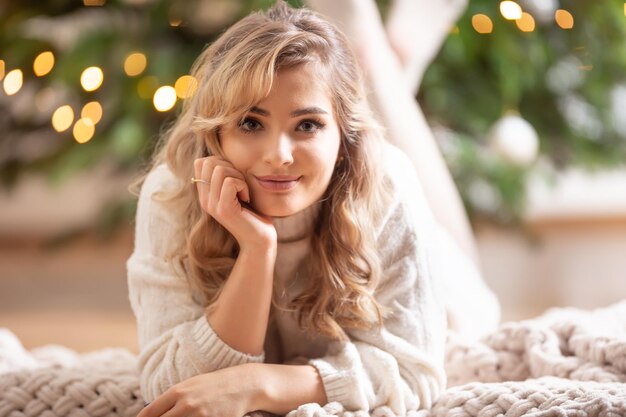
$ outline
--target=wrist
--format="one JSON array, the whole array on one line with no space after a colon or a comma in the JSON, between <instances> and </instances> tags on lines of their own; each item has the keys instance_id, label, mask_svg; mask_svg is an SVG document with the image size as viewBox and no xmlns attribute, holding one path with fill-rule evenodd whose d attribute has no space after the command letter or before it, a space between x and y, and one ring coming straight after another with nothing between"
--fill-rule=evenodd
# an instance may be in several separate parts
<instances>
[{"instance_id":1,"label":"wrist","mask_svg":"<svg viewBox=\"0 0 626 417\"><path fill-rule=\"evenodd\" d=\"M252 393L251 398L250 411L258 411L256 410L268 411L273 408L271 389L271 382L265 364L250 363L245 366L249 366L252 384Z\"/></svg>"},{"instance_id":2,"label":"wrist","mask_svg":"<svg viewBox=\"0 0 626 417\"><path fill-rule=\"evenodd\" d=\"M317 370L311 365L296 365L262 364L249 364L254 367L254 385L253 406L255 410L260 410L276 414L283 415L303 404L310 403L318 403L321 407L327 403L327 399L323 384Z\"/></svg>"},{"instance_id":3,"label":"wrist","mask_svg":"<svg viewBox=\"0 0 626 417\"><path fill-rule=\"evenodd\" d=\"M275 260L277 253L277 244L276 240L266 239L255 242L251 242L241 243L240 246L239 256L251 256L255 258L264 257L270 260Z\"/></svg>"}]
</instances>

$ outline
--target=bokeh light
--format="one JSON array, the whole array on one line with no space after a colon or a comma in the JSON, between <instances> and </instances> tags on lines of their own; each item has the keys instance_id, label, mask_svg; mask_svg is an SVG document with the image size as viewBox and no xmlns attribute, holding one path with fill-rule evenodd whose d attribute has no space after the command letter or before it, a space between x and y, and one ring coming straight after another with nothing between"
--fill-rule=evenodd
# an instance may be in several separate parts
<instances>
[{"instance_id":1,"label":"bokeh light","mask_svg":"<svg viewBox=\"0 0 626 417\"><path fill-rule=\"evenodd\" d=\"M574 25L574 19L571 13L563 9L560 9L556 11L555 16L556 23L563 29L572 29Z\"/></svg>"},{"instance_id":2,"label":"bokeh light","mask_svg":"<svg viewBox=\"0 0 626 417\"><path fill-rule=\"evenodd\" d=\"M92 121L94 125L100 121L102 117L103 111L102 107L99 102L93 101L88 103L82 108L81 113L81 118L86 118Z\"/></svg>"},{"instance_id":3,"label":"bokeh light","mask_svg":"<svg viewBox=\"0 0 626 417\"><path fill-rule=\"evenodd\" d=\"M98 67L94 66L86 69L82 72L81 77L81 84L84 89L89 92L94 91L100 87L103 81L103 71Z\"/></svg>"},{"instance_id":4,"label":"bokeh light","mask_svg":"<svg viewBox=\"0 0 626 417\"><path fill-rule=\"evenodd\" d=\"M487 15L481 14L475 14L472 18L472 26L478 33L483 34L490 34L493 30L493 24L491 20Z\"/></svg>"},{"instance_id":5,"label":"bokeh light","mask_svg":"<svg viewBox=\"0 0 626 417\"><path fill-rule=\"evenodd\" d=\"M5 73L5 62L2 60L0 60L0 79L1 81L4 77Z\"/></svg>"},{"instance_id":6,"label":"bokeh light","mask_svg":"<svg viewBox=\"0 0 626 417\"><path fill-rule=\"evenodd\" d=\"M528 14L530 13L523 12L522 17L515 22L518 28L523 32L530 32L534 31L536 24L535 26L535 21L532 15Z\"/></svg>"},{"instance_id":7,"label":"bokeh light","mask_svg":"<svg viewBox=\"0 0 626 417\"><path fill-rule=\"evenodd\" d=\"M75 124L73 130L73 134L74 138L77 142L82 144L88 142L94 136L95 130L95 126L91 119L87 118L80 118Z\"/></svg>"},{"instance_id":8,"label":"bokeh light","mask_svg":"<svg viewBox=\"0 0 626 417\"><path fill-rule=\"evenodd\" d=\"M21 88L23 84L23 75L22 71L18 69L15 69L6 74L4 81L4 90L7 95L13 95L17 93Z\"/></svg>"},{"instance_id":9,"label":"bokeh light","mask_svg":"<svg viewBox=\"0 0 626 417\"><path fill-rule=\"evenodd\" d=\"M62 132L68 129L72 125L74 118L74 113L72 109L69 105L65 105L60 107L53 113L52 120L52 124L54 129L58 132Z\"/></svg>"},{"instance_id":10,"label":"bokeh light","mask_svg":"<svg viewBox=\"0 0 626 417\"><path fill-rule=\"evenodd\" d=\"M176 82L174 87L176 91L177 96L182 99L190 98L194 94L197 89L198 85L196 78L190 75L184 75L179 78Z\"/></svg>"},{"instance_id":11,"label":"bokeh light","mask_svg":"<svg viewBox=\"0 0 626 417\"><path fill-rule=\"evenodd\" d=\"M45 51L38 55L34 61L33 70L36 76L40 77L45 75L49 73L53 69L55 62L55 58L53 53L49 51Z\"/></svg>"},{"instance_id":12,"label":"bokeh light","mask_svg":"<svg viewBox=\"0 0 626 417\"><path fill-rule=\"evenodd\" d=\"M500 4L500 11L503 17L508 20L516 20L522 18L522 10L520 6L516 2L512 1L502 1Z\"/></svg>"},{"instance_id":13,"label":"bokeh light","mask_svg":"<svg viewBox=\"0 0 626 417\"><path fill-rule=\"evenodd\" d=\"M144 53L136 52L131 54L125 59L124 66L124 70L127 75L133 77L138 75L142 73L145 69L147 65L147 59Z\"/></svg>"},{"instance_id":14,"label":"bokeh light","mask_svg":"<svg viewBox=\"0 0 626 417\"><path fill-rule=\"evenodd\" d=\"M173 87L169 86L161 86L155 93L153 98L153 102L155 107L158 111L164 112L169 110L173 108L176 102L177 98L176 91Z\"/></svg>"}]
</instances>

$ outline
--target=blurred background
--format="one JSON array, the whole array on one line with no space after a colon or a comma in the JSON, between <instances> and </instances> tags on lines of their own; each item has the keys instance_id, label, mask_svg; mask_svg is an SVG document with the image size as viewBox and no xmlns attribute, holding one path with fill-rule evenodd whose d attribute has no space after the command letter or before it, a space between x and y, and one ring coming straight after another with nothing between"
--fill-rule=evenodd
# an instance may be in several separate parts
<instances>
[{"instance_id":1,"label":"blurred background","mask_svg":"<svg viewBox=\"0 0 626 417\"><path fill-rule=\"evenodd\" d=\"M195 80L187 75L192 62L206 44L250 10L269 7L273 0L53 0L41 1L0 2L0 323L17 335L26 348L57 343L82 352L116 345L137 351L134 319L127 298L125 262L132 250L135 199L126 188L146 163L160 131L173 120L182 101L194 93ZM514 1L471 0L426 72L417 95L457 183L474 226L487 282L501 299L504 321L530 318L553 306L602 307L626 297L626 2L614 0L524 0ZM384 17L390 1L377 2Z\"/></svg>"}]
</instances>

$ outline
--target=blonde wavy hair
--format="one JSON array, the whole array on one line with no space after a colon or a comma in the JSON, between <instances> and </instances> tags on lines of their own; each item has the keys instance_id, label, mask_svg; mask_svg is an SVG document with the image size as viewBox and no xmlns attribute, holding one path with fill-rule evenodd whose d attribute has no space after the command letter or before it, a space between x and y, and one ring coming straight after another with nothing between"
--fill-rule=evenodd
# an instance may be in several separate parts
<instances>
[{"instance_id":1,"label":"blonde wavy hair","mask_svg":"<svg viewBox=\"0 0 626 417\"><path fill-rule=\"evenodd\" d=\"M181 113L171 128L162 135L149 170L164 162L179 180L182 186L162 199L177 205L184 239L167 258L182 267L191 285L203 294L207 306L217 299L238 255L239 246L231 234L200 207L195 187L188 179L194 175L193 160L210 155L223 155L219 141L220 126L243 118L250 109L268 95L279 70L311 62L321 69L341 132L340 158L324 196L311 241L310 286L285 306L277 304L277 290L273 295L272 306L278 309L296 311L300 327L311 333L316 332L336 340L347 340L346 328L367 329L380 324L387 309L375 300L374 293L382 276L381 263L376 248L376 225L381 224L384 209L390 203L389 186L376 161L382 139L381 128L375 121L367 102L361 73L344 35L321 17L308 9L293 9L280 0L270 10L250 14L232 26L202 53L193 65L191 73L198 81L198 88L193 96L185 101ZM135 183L135 190L141 185L145 175Z\"/></svg>"}]
</instances>

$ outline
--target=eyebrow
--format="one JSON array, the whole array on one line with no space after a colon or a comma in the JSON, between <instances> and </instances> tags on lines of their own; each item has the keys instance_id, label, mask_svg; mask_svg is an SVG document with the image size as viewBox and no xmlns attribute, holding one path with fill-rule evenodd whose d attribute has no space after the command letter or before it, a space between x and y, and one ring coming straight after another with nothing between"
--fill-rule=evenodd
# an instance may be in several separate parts
<instances>
[{"instance_id":1,"label":"eyebrow","mask_svg":"<svg viewBox=\"0 0 626 417\"><path fill-rule=\"evenodd\" d=\"M310 106L312 107L307 107L293 111L290 115L292 117L296 117L307 114L329 114L324 110L315 106ZM267 117L271 115L270 112L264 109L255 106L250 109L250 113L256 113L263 116Z\"/></svg>"}]
</instances>

